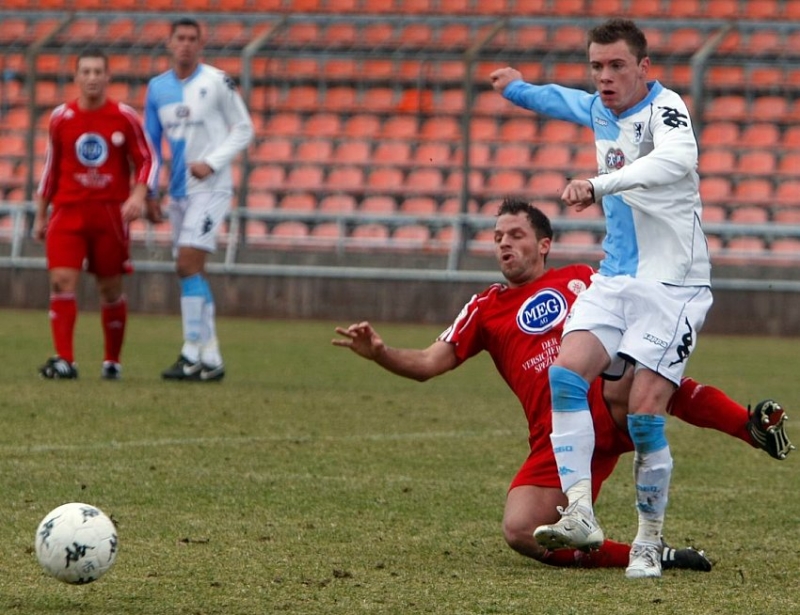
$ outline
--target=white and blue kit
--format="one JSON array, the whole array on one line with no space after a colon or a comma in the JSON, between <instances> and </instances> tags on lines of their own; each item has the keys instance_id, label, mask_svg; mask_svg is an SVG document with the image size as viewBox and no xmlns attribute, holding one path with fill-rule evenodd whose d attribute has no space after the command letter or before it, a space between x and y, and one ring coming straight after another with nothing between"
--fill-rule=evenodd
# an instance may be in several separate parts
<instances>
[{"instance_id":1,"label":"white and blue kit","mask_svg":"<svg viewBox=\"0 0 800 615\"><path fill-rule=\"evenodd\" d=\"M180 80L172 69L152 78L148 85L145 107L145 129L154 145L160 162L162 158L162 141L166 138L171 154L169 182L169 215L175 253L181 246L209 252L215 252L218 231L230 207L233 190L232 161L253 140L254 131L251 118L233 80L220 70L201 62L189 77ZM193 363L199 360L211 367L221 365L215 330L215 308L210 286L202 272L181 279L181 304L184 334L183 356ZM214 172L202 179L192 177L190 165L196 162L207 163Z\"/></svg>"},{"instance_id":2,"label":"white and blue kit","mask_svg":"<svg viewBox=\"0 0 800 615\"><path fill-rule=\"evenodd\" d=\"M605 345L613 362L617 356L635 360L678 384L692 345L685 342L701 327L711 303L709 251L701 223L702 206L697 169L698 149L688 110L680 96L655 81L649 83L647 97L618 116L602 104L599 95L557 85L532 85L517 79L504 89L503 96L518 106L555 118L589 127L594 131L599 175L589 178L606 218L606 235L603 242L604 257L588 291L579 297L564 332L580 329L593 331ZM607 373L616 374L621 367L618 360Z\"/></svg>"},{"instance_id":3,"label":"white and blue kit","mask_svg":"<svg viewBox=\"0 0 800 615\"><path fill-rule=\"evenodd\" d=\"M709 286L710 268L707 244L701 225L702 204L698 193L699 179L697 172L698 148L686 105L678 94L664 87L657 81L649 83L649 93L644 100L618 116L602 104L599 95L555 85L534 85L515 80L505 88L503 95L514 104L547 116L589 127L595 135L598 176L590 179L606 216L607 234L603 244L605 255L599 272L606 276L627 275L679 286Z\"/></svg>"},{"instance_id":4,"label":"white and blue kit","mask_svg":"<svg viewBox=\"0 0 800 615\"><path fill-rule=\"evenodd\" d=\"M578 297L564 327L564 335L577 330L591 331L602 343L610 359L606 374L618 376L627 361L645 367L678 385L712 300L710 289L710 262L707 243L701 224L702 207L697 169L698 148L687 107L679 95L655 81L647 84L648 92L640 102L618 115L603 105L598 92L593 94L556 85L532 85L516 79L504 88L503 96L521 108L591 128L595 135L598 175L589 179L606 218L606 235L603 242L604 257L590 287ZM551 439L564 490L570 503L581 502L591 511L591 455L595 439L586 393L588 384L579 373L554 365L549 372L553 410ZM665 417L640 408L639 413L628 415L628 428L636 450L634 468L640 529L634 542L659 545L673 461L665 434Z\"/></svg>"}]
</instances>

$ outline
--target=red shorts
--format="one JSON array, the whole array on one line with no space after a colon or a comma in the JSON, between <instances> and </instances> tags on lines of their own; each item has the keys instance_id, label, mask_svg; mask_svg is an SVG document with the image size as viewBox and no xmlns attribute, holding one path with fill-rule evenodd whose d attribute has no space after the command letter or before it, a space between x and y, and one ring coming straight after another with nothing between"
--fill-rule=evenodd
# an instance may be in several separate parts
<instances>
[{"instance_id":1,"label":"red shorts","mask_svg":"<svg viewBox=\"0 0 800 615\"><path fill-rule=\"evenodd\" d=\"M55 207L48 225L45 244L48 270L56 268L83 269L85 261L87 270L99 277L110 277L129 273L133 270L130 260L128 230L122 219L120 206L94 202L61 204Z\"/></svg>"},{"instance_id":2,"label":"red shorts","mask_svg":"<svg viewBox=\"0 0 800 615\"><path fill-rule=\"evenodd\" d=\"M603 483L612 473L621 454L633 451L633 444L626 432L622 431L614 422L603 398L602 389L602 380L596 379L590 388L588 397L593 419L595 434L595 447L592 462L592 478L593 500L597 497ZM550 440L551 424L547 424L546 429L537 429L529 442L531 452L512 481L509 489L525 485L562 489Z\"/></svg>"}]
</instances>

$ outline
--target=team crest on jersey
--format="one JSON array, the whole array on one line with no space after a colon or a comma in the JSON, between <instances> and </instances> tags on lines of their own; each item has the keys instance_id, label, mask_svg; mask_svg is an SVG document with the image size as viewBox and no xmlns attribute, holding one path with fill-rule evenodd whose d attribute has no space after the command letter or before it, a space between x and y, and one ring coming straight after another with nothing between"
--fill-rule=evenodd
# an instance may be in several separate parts
<instances>
[{"instance_id":1,"label":"team crest on jersey","mask_svg":"<svg viewBox=\"0 0 800 615\"><path fill-rule=\"evenodd\" d=\"M573 279L568 282L567 286L570 291L577 296L581 293L587 289L586 285L584 281L579 279Z\"/></svg>"},{"instance_id":2,"label":"team crest on jersey","mask_svg":"<svg viewBox=\"0 0 800 615\"><path fill-rule=\"evenodd\" d=\"M176 107L175 112L176 117L183 119L189 117L190 113L190 108L185 105L180 105Z\"/></svg>"},{"instance_id":3,"label":"team crest on jersey","mask_svg":"<svg viewBox=\"0 0 800 615\"><path fill-rule=\"evenodd\" d=\"M516 318L517 324L523 332L531 334L540 334L553 328L565 319L568 309L568 305L564 296L558 290L546 288L529 297L522 305L518 311Z\"/></svg>"},{"instance_id":4,"label":"team crest on jersey","mask_svg":"<svg viewBox=\"0 0 800 615\"><path fill-rule=\"evenodd\" d=\"M610 148L606 154L606 164L607 168L616 169L621 169L625 164L625 158L624 154L621 149L617 148Z\"/></svg>"},{"instance_id":5,"label":"team crest on jersey","mask_svg":"<svg viewBox=\"0 0 800 615\"><path fill-rule=\"evenodd\" d=\"M87 167L100 167L108 159L109 151L108 145L102 135L95 133L83 133L76 141L75 148L77 157L80 163Z\"/></svg>"}]
</instances>

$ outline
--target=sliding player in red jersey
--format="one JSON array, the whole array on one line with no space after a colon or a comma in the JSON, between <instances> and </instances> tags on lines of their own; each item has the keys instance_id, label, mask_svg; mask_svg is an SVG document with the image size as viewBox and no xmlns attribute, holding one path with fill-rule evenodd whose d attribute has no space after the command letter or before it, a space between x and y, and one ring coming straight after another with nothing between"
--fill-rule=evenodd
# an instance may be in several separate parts
<instances>
[{"instance_id":1,"label":"sliding player in red jersey","mask_svg":"<svg viewBox=\"0 0 800 615\"><path fill-rule=\"evenodd\" d=\"M347 348L396 374L422 382L451 370L484 349L490 354L498 371L520 400L528 420L530 453L512 481L507 496L503 522L504 537L511 548L524 555L554 566L609 567L628 567L630 545L604 539L599 549L586 553L571 548L548 550L539 545L532 534L539 525L559 520L559 508L568 504L562 489L551 443L550 389L547 370L559 352L562 329L570 309L578 295L590 285L593 269L583 264L548 270L545 265L553 237L550 221L540 210L523 202L507 200L500 207L495 228L495 253L506 284L495 284L471 298L450 327L427 349L405 349L388 347L368 321L335 330L341 336L331 343ZM670 413L693 425L719 430L765 450L776 459L783 459L792 448L784 428L785 414L778 403L765 399L751 413L716 389L685 378L671 400ZM634 450L627 432L627 396L631 378L629 373L618 382L595 380L590 387L589 397L596 438L592 463L594 500L623 453ZM711 564L699 550L662 548L662 567L710 570Z\"/></svg>"},{"instance_id":2,"label":"sliding player in red jersey","mask_svg":"<svg viewBox=\"0 0 800 615\"><path fill-rule=\"evenodd\" d=\"M78 99L56 107L50 118L47 157L39 188L33 234L44 241L50 282L50 300L49 313L55 353L39 370L42 377L50 379L73 379L78 377L73 342L77 311L76 292L84 262L97 281L105 346L101 377L118 380L121 374L120 358L127 318L127 305L123 290L122 276L132 271L129 254L128 223L146 214L145 197L157 178L157 165L153 148L144 132L140 118L130 106L106 98L109 77L107 57L100 49L87 49L77 59L75 82L79 89Z\"/></svg>"}]
</instances>

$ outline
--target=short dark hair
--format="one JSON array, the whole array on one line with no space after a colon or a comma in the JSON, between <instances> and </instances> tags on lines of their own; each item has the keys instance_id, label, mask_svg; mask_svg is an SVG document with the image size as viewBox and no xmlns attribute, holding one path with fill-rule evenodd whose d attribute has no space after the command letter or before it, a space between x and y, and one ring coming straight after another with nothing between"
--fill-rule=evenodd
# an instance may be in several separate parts
<instances>
[{"instance_id":1,"label":"short dark hair","mask_svg":"<svg viewBox=\"0 0 800 615\"><path fill-rule=\"evenodd\" d=\"M108 56L101 48L92 46L93 47L87 47L81 50L76 59L75 68L77 69L81 59L88 58L98 58L102 59L106 70L108 69Z\"/></svg>"},{"instance_id":2,"label":"short dark hair","mask_svg":"<svg viewBox=\"0 0 800 615\"><path fill-rule=\"evenodd\" d=\"M194 27L197 31L198 35L201 35L201 27L199 22L195 19L188 17L183 17L173 21L171 24L170 35L174 34L178 27Z\"/></svg>"},{"instance_id":3,"label":"short dark hair","mask_svg":"<svg viewBox=\"0 0 800 615\"><path fill-rule=\"evenodd\" d=\"M506 197L498 208L497 216L508 214L514 215L524 213L527 217L531 225L535 232L537 239L549 238L553 239L553 230L549 218L538 208L531 204L521 200L509 197Z\"/></svg>"},{"instance_id":4,"label":"short dark hair","mask_svg":"<svg viewBox=\"0 0 800 615\"><path fill-rule=\"evenodd\" d=\"M646 36L640 28L631 20L619 18L613 18L591 29L588 33L588 38L587 47L593 43L604 45L611 44L624 39L630 50L636 57L638 62L648 56L648 48Z\"/></svg>"}]
</instances>

